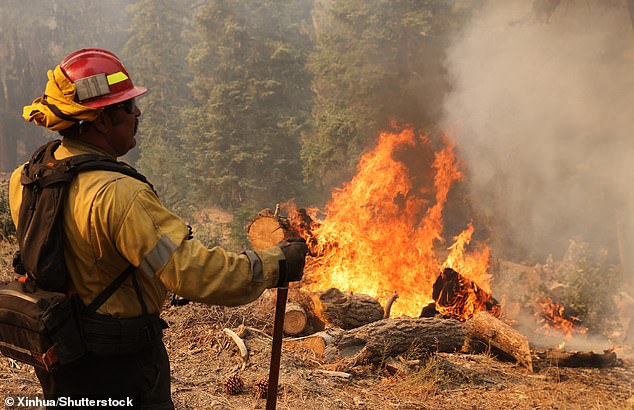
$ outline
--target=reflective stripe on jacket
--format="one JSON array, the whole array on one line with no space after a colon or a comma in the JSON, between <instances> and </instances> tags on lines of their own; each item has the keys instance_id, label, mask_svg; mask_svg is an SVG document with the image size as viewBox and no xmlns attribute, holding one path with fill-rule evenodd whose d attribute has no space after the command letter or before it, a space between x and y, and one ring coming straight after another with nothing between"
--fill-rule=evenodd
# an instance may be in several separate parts
<instances>
[{"instance_id":1,"label":"reflective stripe on jacket","mask_svg":"<svg viewBox=\"0 0 634 410\"><path fill-rule=\"evenodd\" d=\"M208 304L235 305L247 303L255 299L267 288L275 286L278 278L278 262L285 258L278 247L256 252L262 264L262 275L254 275L251 266L252 262L247 255L229 252L219 247L208 249L195 239L187 240L189 230L185 222L164 207L149 186L133 178L112 171L86 171L79 174L71 183L64 210L65 244L65 259L74 287L85 304L89 303L130 263L137 267L137 275L149 313L160 313L168 289L183 297ZM122 318L139 316L142 312L130 279L99 308L98 313ZM85 153L105 154L95 147L66 138L55 153L57 159ZM10 207L13 220L16 225L21 201L20 167L12 174L10 182Z\"/></svg>"}]
</instances>

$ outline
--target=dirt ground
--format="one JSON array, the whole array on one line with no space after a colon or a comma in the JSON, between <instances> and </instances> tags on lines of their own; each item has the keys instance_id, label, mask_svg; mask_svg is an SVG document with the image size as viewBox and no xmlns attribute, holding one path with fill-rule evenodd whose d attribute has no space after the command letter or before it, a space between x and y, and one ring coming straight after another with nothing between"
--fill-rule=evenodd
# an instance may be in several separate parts
<instances>
[{"instance_id":1,"label":"dirt ground","mask_svg":"<svg viewBox=\"0 0 634 410\"><path fill-rule=\"evenodd\" d=\"M422 359L406 373L392 373L382 366L363 365L352 368L349 378L334 376L324 371L340 370L337 363L327 363L311 351L283 348L278 401L278 409L506 409L634 409L634 352L631 346L622 346L617 352L620 365L608 368L565 368L542 358L539 350L533 350L533 373L511 362L486 354L437 353L412 358ZM265 409L265 400L256 398L253 391L254 383L268 376L271 346L270 335L273 321L274 291L266 291L262 297L249 305L232 308L193 303L178 307L166 305L162 316L170 326L164 333L164 340L171 358L172 396L177 409ZM40 388L32 368L0 356L0 396L32 396L40 394ZM223 331L224 327L236 330L242 325L249 329L243 337L249 352L248 362L244 366L235 343ZM0 240L0 280L9 280L12 275L9 261L15 246ZM244 383L244 392L230 396L225 390L225 381L237 372Z\"/></svg>"},{"instance_id":2,"label":"dirt ground","mask_svg":"<svg viewBox=\"0 0 634 410\"><path fill-rule=\"evenodd\" d=\"M353 368L349 378L331 376L322 370L336 370L336 364L325 363L309 351L284 349L282 356L278 408L285 409L509 409L634 409L634 361L627 358L627 350L623 350L620 366L602 369L588 368L563 368L539 358L539 351L534 354L534 372L486 354L439 353L426 356L409 374L392 374L382 367L367 365ZM265 400L256 398L252 389L256 381L267 377L270 357L270 338L257 330L270 331L272 321L271 298L270 294L249 305L237 308L211 307L193 303L179 307L167 307L163 316L170 326L165 333L165 342L171 358L173 399L178 409L265 409ZM5 395L37 395L41 391L32 369L2 357L0 361L0 390ZM222 331L226 326L235 330L242 324L256 330L248 330L244 339L250 355L245 367L234 343ZM225 381L237 371L246 386L241 394L231 396L225 392Z\"/></svg>"}]
</instances>

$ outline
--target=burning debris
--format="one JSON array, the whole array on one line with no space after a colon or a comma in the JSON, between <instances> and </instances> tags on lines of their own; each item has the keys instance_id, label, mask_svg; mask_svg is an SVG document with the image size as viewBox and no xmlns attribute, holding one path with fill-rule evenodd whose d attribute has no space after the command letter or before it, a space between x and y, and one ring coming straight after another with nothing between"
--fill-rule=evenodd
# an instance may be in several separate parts
<instances>
[{"instance_id":1,"label":"burning debris","mask_svg":"<svg viewBox=\"0 0 634 410\"><path fill-rule=\"evenodd\" d=\"M559 334L563 334L568 339L572 338L573 333L584 334L589 330L582 326L579 318L570 312L570 308L567 309L563 304L555 302L549 297L537 299L535 309L538 320L542 325L540 330L546 335Z\"/></svg>"},{"instance_id":2,"label":"burning debris","mask_svg":"<svg viewBox=\"0 0 634 410\"><path fill-rule=\"evenodd\" d=\"M443 250L443 211L451 186L461 178L452 144L447 142L438 152L434 152L427 137L416 135L410 128L397 133L382 133L376 147L361 158L357 175L340 189L336 190L324 210L298 208L292 203L281 205L286 217L280 215L279 209L262 211L249 225L248 236L253 246L262 241L275 244L278 240L303 237L311 248L301 289L294 289L295 295L304 294L286 309L292 324L285 327L285 334L301 337L289 342L311 349L320 356L345 360L349 365L380 360L384 356L397 356L417 343L422 350L477 352L485 348L503 357L511 358L529 370L533 368L528 339L509 325L512 321L503 316L502 304L493 297L489 272L490 249L482 244L470 245L475 229L472 222ZM569 310L551 300L542 300L539 313L543 329L568 335L586 331Z\"/></svg>"},{"instance_id":3,"label":"burning debris","mask_svg":"<svg viewBox=\"0 0 634 410\"><path fill-rule=\"evenodd\" d=\"M464 320L471 318L480 311L488 311L496 317L500 317L501 313L501 307L497 301L488 293L483 290L474 282L466 278L451 268L445 268L433 284L433 291L432 296L434 301L423 308L420 317L429 317L437 315Z\"/></svg>"},{"instance_id":4,"label":"burning debris","mask_svg":"<svg viewBox=\"0 0 634 410\"><path fill-rule=\"evenodd\" d=\"M335 191L324 212L325 217L316 222L318 213L315 209L297 210L290 204L286 204L285 209L289 215L290 229L307 239L314 257L309 260L306 267L306 290L313 291L336 288L344 292L367 294L383 302L396 290L400 298L392 310L392 315L418 316L423 305L432 298L433 284L441 270L446 267L453 268L485 290L489 292L488 260L491 252L484 246L474 251L465 251L475 229L471 224L457 237L448 257L441 258L438 246L442 244L443 221L442 216L449 191L454 183L463 177L458 168L453 145L448 142L438 152L434 152L427 137L416 135L412 129L406 129L398 133L383 132L376 147L361 158L357 175L340 189Z\"/></svg>"}]
</instances>

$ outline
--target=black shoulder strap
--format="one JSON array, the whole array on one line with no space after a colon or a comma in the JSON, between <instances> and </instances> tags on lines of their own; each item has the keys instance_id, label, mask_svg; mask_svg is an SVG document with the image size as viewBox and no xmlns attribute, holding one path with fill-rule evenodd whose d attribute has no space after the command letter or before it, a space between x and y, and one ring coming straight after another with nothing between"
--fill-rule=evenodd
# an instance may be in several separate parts
<instances>
[{"instance_id":1,"label":"black shoulder strap","mask_svg":"<svg viewBox=\"0 0 634 410\"><path fill-rule=\"evenodd\" d=\"M104 157L94 156L92 159L88 158L84 158L70 157L73 158L77 158L77 160L73 161L73 165L72 172L77 173L85 171L100 170L117 172L134 178L146 184L155 192L153 185L148 181L146 177L131 166L123 162L117 161Z\"/></svg>"},{"instance_id":2,"label":"black shoulder strap","mask_svg":"<svg viewBox=\"0 0 634 410\"><path fill-rule=\"evenodd\" d=\"M95 298L89 305L85 307L85 313L94 313L109 298L123 283L127 278L133 272L135 268L133 265L130 265L116 278L98 295Z\"/></svg>"}]
</instances>

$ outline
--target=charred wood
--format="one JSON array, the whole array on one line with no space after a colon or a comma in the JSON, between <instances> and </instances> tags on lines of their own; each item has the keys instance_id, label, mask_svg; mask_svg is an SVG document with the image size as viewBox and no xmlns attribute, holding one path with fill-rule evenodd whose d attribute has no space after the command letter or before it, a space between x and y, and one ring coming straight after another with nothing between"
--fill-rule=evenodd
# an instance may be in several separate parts
<instances>
[{"instance_id":1,"label":"charred wood","mask_svg":"<svg viewBox=\"0 0 634 410\"><path fill-rule=\"evenodd\" d=\"M619 359L614 351L606 351L602 354L598 354L593 352L569 352L558 350L549 350L542 355L551 365L561 367L580 368L578 367L595 368L602 368L613 367L621 365L622 361Z\"/></svg>"},{"instance_id":2,"label":"charred wood","mask_svg":"<svg viewBox=\"0 0 634 410\"><path fill-rule=\"evenodd\" d=\"M435 302L435 309L443 315L460 319L470 316L470 309L473 309L472 303L476 302L478 306L483 305L487 311L491 312L494 316L499 317L501 313L501 308L498 302L489 294L483 290L474 282L454 270L446 267L433 284L432 298Z\"/></svg>"},{"instance_id":3,"label":"charred wood","mask_svg":"<svg viewBox=\"0 0 634 410\"><path fill-rule=\"evenodd\" d=\"M439 314L438 310L436 310L436 306L434 302L431 302L423 308L419 317L421 318L428 317L434 317Z\"/></svg>"}]
</instances>

